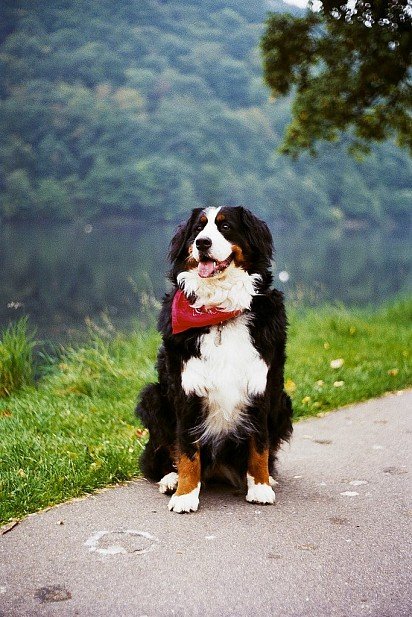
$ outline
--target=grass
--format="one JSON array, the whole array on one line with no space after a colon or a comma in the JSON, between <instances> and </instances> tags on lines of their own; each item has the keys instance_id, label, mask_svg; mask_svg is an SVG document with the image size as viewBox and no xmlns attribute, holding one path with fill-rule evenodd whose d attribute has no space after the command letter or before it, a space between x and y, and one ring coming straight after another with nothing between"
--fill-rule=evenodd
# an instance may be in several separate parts
<instances>
[{"instance_id":1,"label":"grass","mask_svg":"<svg viewBox=\"0 0 412 617\"><path fill-rule=\"evenodd\" d=\"M364 400L389 392L412 386L412 300L403 299L376 309L350 310L340 307L325 307L308 311L302 315L289 314L290 325L289 332L288 358L286 368L286 387L293 399L295 418L318 414L347 404Z\"/></svg>"},{"instance_id":2,"label":"grass","mask_svg":"<svg viewBox=\"0 0 412 617\"><path fill-rule=\"evenodd\" d=\"M22 319L11 325L4 331L0 340L0 396L6 396L23 386L32 383L33 379L33 349L35 345L34 337L28 330L27 317Z\"/></svg>"},{"instance_id":3,"label":"grass","mask_svg":"<svg viewBox=\"0 0 412 617\"><path fill-rule=\"evenodd\" d=\"M0 401L0 522L18 519L30 512L135 476L139 473L137 463L144 435L133 416L133 410L139 389L155 376L154 363L160 339L154 330L108 336L91 334L88 343L76 348L65 349L57 361L48 361L37 384L33 385L33 339L27 331L27 323L21 322L10 328L3 334L0 345L0 383L2 387ZM412 385L411 344L412 301L402 300L375 309L349 310L342 307L326 307L304 311L289 310L290 323L286 375L286 387L293 399L296 418L324 413L331 409Z\"/></svg>"}]
</instances>

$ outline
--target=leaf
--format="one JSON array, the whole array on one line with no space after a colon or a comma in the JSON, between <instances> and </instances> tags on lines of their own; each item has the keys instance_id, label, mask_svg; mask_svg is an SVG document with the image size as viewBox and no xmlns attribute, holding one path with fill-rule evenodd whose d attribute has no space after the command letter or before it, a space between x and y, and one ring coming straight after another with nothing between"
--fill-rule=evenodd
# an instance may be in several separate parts
<instances>
[{"instance_id":1,"label":"leaf","mask_svg":"<svg viewBox=\"0 0 412 617\"><path fill-rule=\"evenodd\" d=\"M285 383L284 386L286 393L290 395L294 393L296 389L296 385L294 381L292 379L288 378Z\"/></svg>"}]
</instances>

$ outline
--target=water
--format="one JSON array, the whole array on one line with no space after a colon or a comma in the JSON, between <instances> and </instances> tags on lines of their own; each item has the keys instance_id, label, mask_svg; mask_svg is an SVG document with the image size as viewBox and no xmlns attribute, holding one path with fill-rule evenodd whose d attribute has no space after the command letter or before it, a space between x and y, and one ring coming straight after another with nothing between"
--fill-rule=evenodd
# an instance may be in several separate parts
<instances>
[{"instance_id":1,"label":"water","mask_svg":"<svg viewBox=\"0 0 412 617\"><path fill-rule=\"evenodd\" d=\"M0 225L0 327L25 314L29 315L31 324L36 326L40 337L59 341L74 337L85 330L88 317L105 328L110 321L116 328L127 329L135 319L151 320L156 316L158 305L166 288L167 250L175 225L102 223L97 225L62 224L58 225ZM411 291L410 246L406 230L402 234L376 229L346 230L342 228L301 227L283 228L273 223L271 227L276 247L276 257L274 267L275 285L285 291L287 301L314 305L338 301L350 305L376 304L396 294Z\"/></svg>"}]
</instances>

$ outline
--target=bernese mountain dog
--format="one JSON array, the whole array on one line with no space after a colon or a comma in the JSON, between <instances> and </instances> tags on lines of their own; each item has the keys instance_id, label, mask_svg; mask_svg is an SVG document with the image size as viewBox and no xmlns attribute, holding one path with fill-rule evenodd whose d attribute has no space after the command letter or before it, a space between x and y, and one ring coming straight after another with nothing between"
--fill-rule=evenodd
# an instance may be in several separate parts
<instances>
[{"instance_id":1,"label":"bernese mountain dog","mask_svg":"<svg viewBox=\"0 0 412 617\"><path fill-rule=\"evenodd\" d=\"M282 441L288 441L292 432L292 408L290 399L284 391L284 371L287 322L282 293L272 288L271 261L273 247L271 234L266 224L244 207L210 207L194 209L188 221L179 227L170 245L172 291L164 297L158 323L163 340L157 359L158 383L147 385L142 392L135 412L149 432L149 439L141 458L141 469L146 477L158 482L160 493L173 493L168 505L173 512L189 512L198 510L201 483L209 479L225 480L245 490L247 502L272 505L275 501L273 476L276 453Z\"/></svg>"}]
</instances>

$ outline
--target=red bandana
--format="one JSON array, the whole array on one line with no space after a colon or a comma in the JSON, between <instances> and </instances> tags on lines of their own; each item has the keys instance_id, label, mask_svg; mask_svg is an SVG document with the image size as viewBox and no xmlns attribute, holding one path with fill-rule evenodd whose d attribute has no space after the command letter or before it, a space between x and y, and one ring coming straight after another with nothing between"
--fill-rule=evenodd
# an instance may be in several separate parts
<instances>
[{"instance_id":1,"label":"red bandana","mask_svg":"<svg viewBox=\"0 0 412 617\"><path fill-rule=\"evenodd\" d=\"M197 328L219 324L239 315L243 312L240 310L224 312L216 308L206 309L205 307L197 308L193 308L182 291L178 290L175 294L172 305L172 328L173 334L177 334L192 328Z\"/></svg>"}]
</instances>

